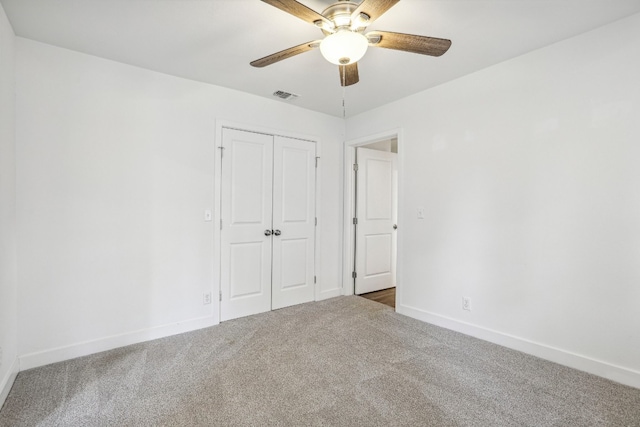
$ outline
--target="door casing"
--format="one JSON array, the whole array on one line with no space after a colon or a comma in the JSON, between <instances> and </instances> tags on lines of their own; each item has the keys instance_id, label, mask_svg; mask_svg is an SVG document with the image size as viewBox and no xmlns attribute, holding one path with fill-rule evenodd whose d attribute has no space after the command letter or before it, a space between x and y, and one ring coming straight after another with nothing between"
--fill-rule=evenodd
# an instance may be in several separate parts
<instances>
[{"instance_id":1,"label":"door casing","mask_svg":"<svg viewBox=\"0 0 640 427\"><path fill-rule=\"evenodd\" d=\"M398 170L397 193L398 206L397 223L396 284L396 307L402 304L402 251L404 215L402 210L404 197L403 185L404 181L403 174L403 143L402 128L393 129L346 141L344 155L344 188L343 249L343 272L342 279L343 295L354 295L354 280L352 276L354 261L354 230L353 219L355 215L355 194L354 190L355 178L353 167L356 155L356 147L370 144L394 138L398 140L398 151L397 164Z\"/></svg>"}]
</instances>

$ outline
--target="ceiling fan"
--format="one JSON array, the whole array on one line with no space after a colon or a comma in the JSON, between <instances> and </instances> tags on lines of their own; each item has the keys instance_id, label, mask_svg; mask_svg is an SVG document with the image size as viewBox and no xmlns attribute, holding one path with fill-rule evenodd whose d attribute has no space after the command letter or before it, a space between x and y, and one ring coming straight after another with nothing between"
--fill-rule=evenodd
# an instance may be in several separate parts
<instances>
[{"instance_id":1,"label":"ceiling fan","mask_svg":"<svg viewBox=\"0 0 640 427\"><path fill-rule=\"evenodd\" d=\"M262 1L314 25L326 35L323 39L309 42L286 49L249 63L255 67L263 67L319 47L322 54L328 61L339 66L341 86L353 85L359 81L357 62L365 55L368 46L399 50L433 56L442 56L451 46L451 40L415 35L383 31L372 31L365 34L366 28L400 0L364 0L360 3L350 0L340 0L328 7L320 14L295 0L262 0Z\"/></svg>"}]
</instances>

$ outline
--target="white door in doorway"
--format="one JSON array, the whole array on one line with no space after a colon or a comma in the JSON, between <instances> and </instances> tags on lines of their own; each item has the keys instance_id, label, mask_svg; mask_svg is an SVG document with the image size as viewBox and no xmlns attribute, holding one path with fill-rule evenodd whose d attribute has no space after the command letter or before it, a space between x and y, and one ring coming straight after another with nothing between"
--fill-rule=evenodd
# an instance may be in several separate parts
<instances>
[{"instance_id":1,"label":"white door in doorway","mask_svg":"<svg viewBox=\"0 0 640 427\"><path fill-rule=\"evenodd\" d=\"M222 141L223 153L221 171L221 294L220 309L222 321L310 301L314 299L315 201L315 144L311 142L224 128Z\"/></svg>"},{"instance_id":2,"label":"white door in doorway","mask_svg":"<svg viewBox=\"0 0 640 427\"><path fill-rule=\"evenodd\" d=\"M357 182L357 216L356 239L356 267L355 294L361 294L394 287L396 279L396 232L397 210L397 154L364 148L357 148L357 161L358 165Z\"/></svg>"}]
</instances>

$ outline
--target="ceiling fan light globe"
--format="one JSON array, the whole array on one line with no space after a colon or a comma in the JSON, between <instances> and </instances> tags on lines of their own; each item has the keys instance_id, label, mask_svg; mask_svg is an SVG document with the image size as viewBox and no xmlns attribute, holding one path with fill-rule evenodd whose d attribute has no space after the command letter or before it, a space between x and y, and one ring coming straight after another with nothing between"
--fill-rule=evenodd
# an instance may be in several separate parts
<instances>
[{"instance_id":1,"label":"ceiling fan light globe","mask_svg":"<svg viewBox=\"0 0 640 427\"><path fill-rule=\"evenodd\" d=\"M320 44L320 50L325 59L336 65L347 65L352 64L360 60L366 52L368 47L368 39L360 33L350 31L345 29L339 31L324 38Z\"/></svg>"}]
</instances>

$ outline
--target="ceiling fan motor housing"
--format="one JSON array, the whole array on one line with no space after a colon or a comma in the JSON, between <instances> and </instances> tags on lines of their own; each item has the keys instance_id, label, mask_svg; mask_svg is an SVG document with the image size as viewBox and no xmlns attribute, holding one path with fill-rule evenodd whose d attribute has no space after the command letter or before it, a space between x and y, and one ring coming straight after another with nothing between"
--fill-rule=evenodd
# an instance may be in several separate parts
<instances>
[{"instance_id":1,"label":"ceiling fan motor housing","mask_svg":"<svg viewBox=\"0 0 640 427\"><path fill-rule=\"evenodd\" d=\"M358 6L358 4L348 0L340 1L329 6L321 14L335 24L333 30L321 27L322 32L326 35L332 34L333 32L342 28L352 28L351 16ZM358 29L363 32L364 27Z\"/></svg>"}]
</instances>

